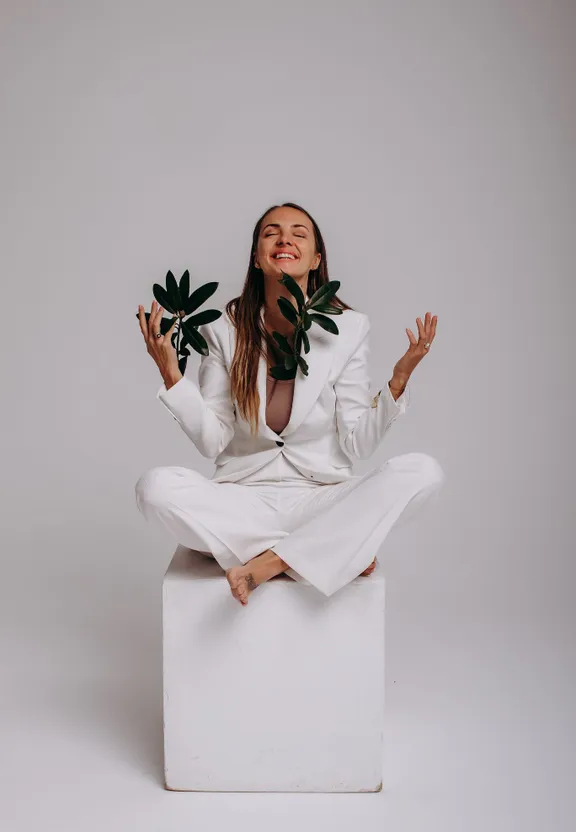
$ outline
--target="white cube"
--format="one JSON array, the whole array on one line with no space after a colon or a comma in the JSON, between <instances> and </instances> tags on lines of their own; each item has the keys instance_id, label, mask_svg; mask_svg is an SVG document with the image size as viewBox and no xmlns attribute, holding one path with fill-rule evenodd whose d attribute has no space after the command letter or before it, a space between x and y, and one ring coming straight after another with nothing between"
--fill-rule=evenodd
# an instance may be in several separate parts
<instances>
[{"instance_id":1,"label":"white cube","mask_svg":"<svg viewBox=\"0 0 576 832\"><path fill-rule=\"evenodd\" d=\"M163 665L165 784L167 789L189 791L308 792L375 792L382 788L384 696L384 620L385 584L380 562L370 576L360 576L328 598L313 587L281 574L255 589L244 606L232 596L223 570L213 559L179 545L166 572L163 585Z\"/></svg>"}]
</instances>

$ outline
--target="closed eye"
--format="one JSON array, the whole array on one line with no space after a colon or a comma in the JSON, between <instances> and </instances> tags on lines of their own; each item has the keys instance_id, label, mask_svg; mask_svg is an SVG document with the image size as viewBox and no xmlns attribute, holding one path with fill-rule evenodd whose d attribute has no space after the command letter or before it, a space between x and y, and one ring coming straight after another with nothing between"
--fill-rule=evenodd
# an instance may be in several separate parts
<instances>
[{"instance_id":1,"label":"closed eye","mask_svg":"<svg viewBox=\"0 0 576 832\"><path fill-rule=\"evenodd\" d=\"M302 234L296 234L295 236L306 238L306 235ZM272 232L264 235L265 237L272 236L273 236L274 232Z\"/></svg>"}]
</instances>

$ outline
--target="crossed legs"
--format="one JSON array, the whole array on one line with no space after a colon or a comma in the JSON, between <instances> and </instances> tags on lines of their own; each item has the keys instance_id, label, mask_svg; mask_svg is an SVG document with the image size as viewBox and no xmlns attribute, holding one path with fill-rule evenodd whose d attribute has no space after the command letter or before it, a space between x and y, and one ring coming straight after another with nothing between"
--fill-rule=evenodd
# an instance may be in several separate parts
<instances>
[{"instance_id":1,"label":"crossed legs","mask_svg":"<svg viewBox=\"0 0 576 832\"><path fill-rule=\"evenodd\" d=\"M181 544L197 550L209 550L224 570L233 596L243 604L258 585L283 572L314 586L327 597L358 575L370 575L377 564L374 555L389 532L422 505L441 485L445 476L436 460L423 453L409 453L389 459L384 465L353 481L297 495L298 500L285 503L286 510L278 520L275 504L270 505L248 487L240 488L234 483L214 483L196 471L178 466L151 469L141 476L136 486L136 501L145 518L158 520Z\"/></svg>"},{"instance_id":2,"label":"crossed legs","mask_svg":"<svg viewBox=\"0 0 576 832\"><path fill-rule=\"evenodd\" d=\"M270 549L268 549L241 566L235 566L224 571L230 586L232 595L243 605L247 605L249 594L259 585L288 569L289 565ZM362 576L367 576L372 573L376 565L376 557L370 566L361 573Z\"/></svg>"}]
</instances>

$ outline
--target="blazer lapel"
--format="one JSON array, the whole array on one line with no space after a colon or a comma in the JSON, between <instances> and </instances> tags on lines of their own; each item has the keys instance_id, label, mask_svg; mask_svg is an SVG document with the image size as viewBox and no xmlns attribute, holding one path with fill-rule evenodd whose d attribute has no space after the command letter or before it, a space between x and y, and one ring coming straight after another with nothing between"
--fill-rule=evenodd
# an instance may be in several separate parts
<instances>
[{"instance_id":1,"label":"blazer lapel","mask_svg":"<svg viewBox=\"0 0 576 832\"><path fill-rule=\"evenodd\" d=\"M314 323L307 332L310 343L310 351L307 355L303 350L301 354L308 364L308 373L306 377L299 367L295 376L292 408L289 420L285 428L278 434L266 424L266 392L267 388L266 379L268 369L266 359L261 355L259 359L259 364L257 384L260 397L259 418L259 431L272 437L276 438L285 436L293 432L303 421L320 395L329 374L332 362L336 340L343 335L335 335L328 332L318 325ZM261 319L264 314L264 307L261 308Z\"/></svg>"}]
</instances>

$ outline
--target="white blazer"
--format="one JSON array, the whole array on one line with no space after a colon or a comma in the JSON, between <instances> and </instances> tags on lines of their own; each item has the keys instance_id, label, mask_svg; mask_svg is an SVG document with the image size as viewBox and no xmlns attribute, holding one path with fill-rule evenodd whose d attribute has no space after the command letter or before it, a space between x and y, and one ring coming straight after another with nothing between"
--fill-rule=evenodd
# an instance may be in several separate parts
<instances>
[{"instance_id":1,"label":"white blazer","mask_svg":"<svg viewBox=\"0 0 576 832\"><path fill-rule=\"evenodd\" d=\"M377 449L391 425L408 407L410 398L409 384L396 401L387 385L372 396L368 366L370 321L366 314L353 310L345 310L334 318L340 333L335 335L314 324L307 332L310 342L310 353L302 353L309 366L308 377L297 369L290 420L279 435L266 424L266 359L260 355L257 382L260 398L258 434L252 438L248 422L237 413L237 402L231 400L229 370L235 350L235 328L224 309L217 321L197 327L209 346L209 356L201 356L197 385L188 372L168 390L163 383L156 396L167 408L203 456L214 460L216 468L211 480L233 482L261 468L281 453L306 477L321 483L344 481L353 475L352 461L370 457Z\"/></svg>"}]
</instances>

